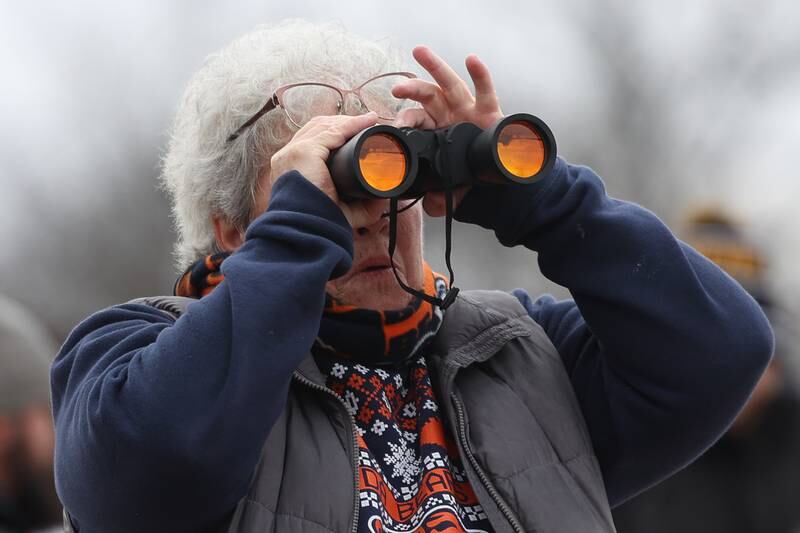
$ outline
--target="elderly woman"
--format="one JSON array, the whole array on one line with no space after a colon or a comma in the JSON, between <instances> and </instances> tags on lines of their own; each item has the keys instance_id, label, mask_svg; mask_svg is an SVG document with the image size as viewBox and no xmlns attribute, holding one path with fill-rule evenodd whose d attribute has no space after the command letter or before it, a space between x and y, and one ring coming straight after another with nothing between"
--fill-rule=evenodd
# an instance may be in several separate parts
<instances>
[{"instance_id":1,"label":"elderly woman","mask_svg":"<svg viewBox=\"0 0 800 533\"><path fill-rule=\"evenodd\" d=\"M177 117L163 172L178 228L177 258L184 271L172 297L142 299L96 313L73 330L52 369L53 401L57 432L57 485L72 527L82 532L432 531L565 532L614 531L609 508L689 463L721 434L740 408L771 356L772 332L758 307L734 281L675 237L647 210L608 197L594 172L559 161L537 184L463 188L455 194L457 220L493 229L500 243L537 250L542 273L569 289L575 301L489 291L465 291L446 311L402 289L389 265L387 200L341 202L326 165L330 153L375 122L432 129L467 120L485 128L503 117L487 67L474 55L465 60L475 92L427 47L415 48L414 57L434 81L412 78L400 58L383 47L326 25L291 22L255 30L210 58L189 84ZM444 294L448 284L422 258L422 209L418 203L398 215L397 273L399 280L433 298ZM428 193L423 204L429 215L444 214L442 194Z\"/></svg>"}]
</instances>

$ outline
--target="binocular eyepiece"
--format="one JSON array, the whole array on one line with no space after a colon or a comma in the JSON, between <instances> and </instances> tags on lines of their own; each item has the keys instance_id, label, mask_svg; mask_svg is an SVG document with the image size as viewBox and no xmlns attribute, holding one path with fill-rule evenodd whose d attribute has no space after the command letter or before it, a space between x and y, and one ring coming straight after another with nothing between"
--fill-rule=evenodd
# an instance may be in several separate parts
<instances>
[{"instance_id":1,"label":"binocular eyepiece","mask_svg":"<svg viewBox=\"0 0 800 533\"><path fill-rule=\"evenodd\" d=\"M366 129L352 138L330 157L328 163L332 178L340 196L345 201L373 198L417 198L430 191L441 191L475 183L508 183L532 184L552 169L556 156L556 144L552 132L544 122L533 115L520 113L505 117L489 128L484 130L471 123L459 123L446 128L429 130L378 125Z\"/></svg>"}]
</instances>

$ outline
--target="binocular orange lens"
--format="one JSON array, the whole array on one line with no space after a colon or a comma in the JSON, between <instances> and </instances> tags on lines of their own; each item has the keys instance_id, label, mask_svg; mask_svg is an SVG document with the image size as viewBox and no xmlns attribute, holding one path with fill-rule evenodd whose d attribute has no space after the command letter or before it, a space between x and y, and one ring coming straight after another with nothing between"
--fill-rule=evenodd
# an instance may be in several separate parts
<instances>
[{"instance_id":1,"label":"binocular orange lens","mask_svg":"<svg viewBox=\"0 0 800 533\"><path fill-rule=\"evenodd\" d=\"M501 163L506 170L518 178L531 178L541 170L545 160L545 150L544 141L530 123L523 121L515 121L504 126L497 137L497 153Z\"/></svg>"},{"instance_id":2,"label":"binocular orange lens","mask_svg":"<svg viewBox=\"0 0 800 533\"><path fill-rule=\"evenodd\" d=\"M407 164L406 155L400 143L396 138L385 133L378 133L367 138L361 146L358 165L361 173L368 184L377 190L385 192L394 189L402 184L406 174Z\"/></svg>"}]
</instances>

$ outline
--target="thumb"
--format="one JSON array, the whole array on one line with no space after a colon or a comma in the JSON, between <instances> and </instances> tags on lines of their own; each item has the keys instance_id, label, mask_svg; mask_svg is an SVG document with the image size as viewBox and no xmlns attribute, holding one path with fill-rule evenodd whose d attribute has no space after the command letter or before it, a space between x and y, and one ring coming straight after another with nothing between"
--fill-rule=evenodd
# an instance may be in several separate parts
<instances>
[{"instance_id":1,"label":"thumb","mask_svg":"<svg viewBox=\"0 0 800 533\"><path fill-rule=\"evenodd\" d=\"M407 108L400 111L400 112L391 125L398 128L408 127L420 129L434 129L436 126L435 120L422 108L417 107L415 108Z\"/></svg>"}]
</instances>

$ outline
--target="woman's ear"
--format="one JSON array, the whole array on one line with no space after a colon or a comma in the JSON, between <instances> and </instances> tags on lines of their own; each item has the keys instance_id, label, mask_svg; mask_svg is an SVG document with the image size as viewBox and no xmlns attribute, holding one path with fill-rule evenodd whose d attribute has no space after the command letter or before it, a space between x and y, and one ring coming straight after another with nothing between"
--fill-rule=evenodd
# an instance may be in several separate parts
<instances>
[{"instance_id":1,"label":"woman's ear","mask_svg":"<svg viewBox=\"0 0 800 533\"><path fill-rule=\"evenodd\" d=\"M243 244L244 240L243 232L233 224L225 217L216 214L211 216L214 227L214 232L217 245L222 251L233 252Z\"/></svg>"}]
</instances>

